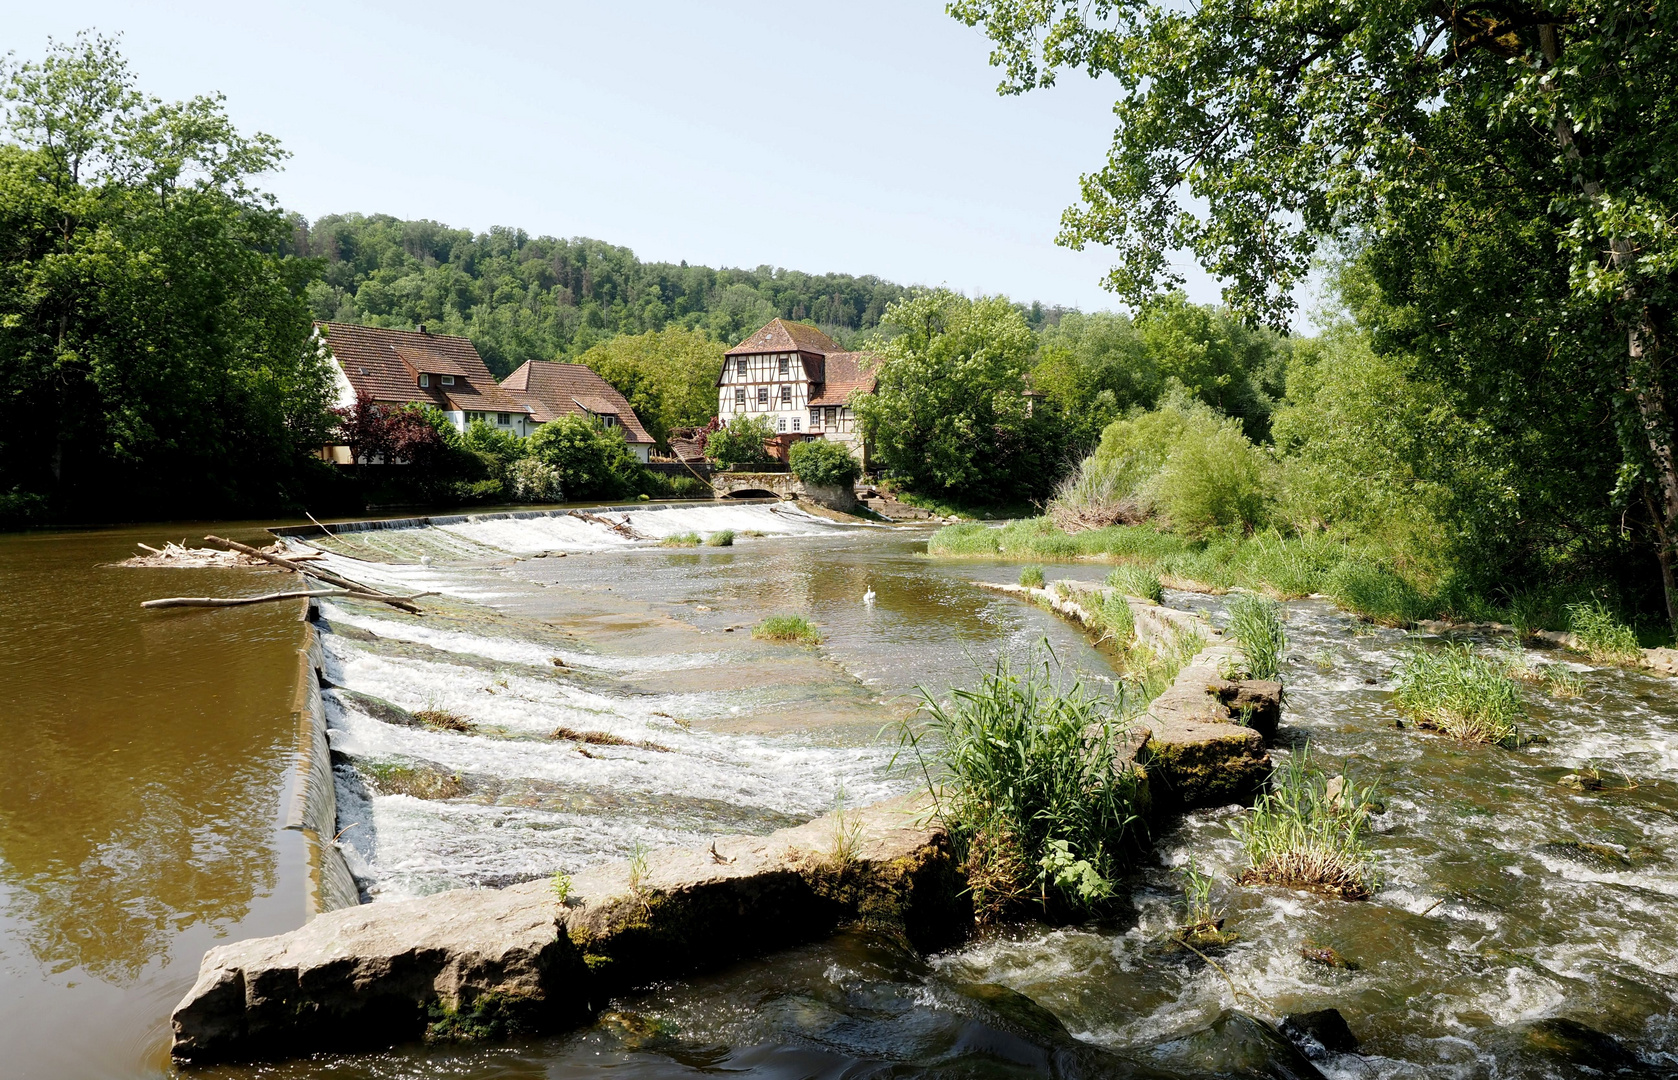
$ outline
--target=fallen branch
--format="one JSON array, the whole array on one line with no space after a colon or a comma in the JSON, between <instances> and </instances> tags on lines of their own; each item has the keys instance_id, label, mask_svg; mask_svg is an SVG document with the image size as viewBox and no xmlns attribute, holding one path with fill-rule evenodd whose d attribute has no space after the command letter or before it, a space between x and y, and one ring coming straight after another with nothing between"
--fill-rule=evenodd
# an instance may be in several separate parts
<instances>
[{"instance_id":1,"label":"fallen branch","mask_svg":"<svg viewBox=\"0 0 1678 1080\"><path fill-rule=\"evenodd\" d=\"M212 607L230 607L285 600L327 597L380 602L407 601L437 594L431 591L395 597L386 595L339 589L320 590L294 591L236 598L184 597L161 598L142 602L141 608Z\"/></svg>"},{"instance_id":2,"label":"fallen branch","mask_svg":"<svg viewBox=\"0 0 1678 1080\"><path fill-rule=\"evenodd\" d=\"M379 601L415 614L420 610L403 597L390 596L363 584L322 569L268 553L247 545L208 534L205 540L258 558L290 570L308 574L327 583L361 595L355 598Z\"/></svg>"},{"instance_id":3,"label":"fallen branch","mask_svg":"<svg viewBox=\"0 0 1678 1080\"><path fill-rule=\"evenodd\" d=\"M630 539L640 540L651 538L630 526L627 514L622 522L615 522L604 516L589 513L582 511L570 511L571 515L591 523L601 525Z\"/></svg>"}]
</instances>

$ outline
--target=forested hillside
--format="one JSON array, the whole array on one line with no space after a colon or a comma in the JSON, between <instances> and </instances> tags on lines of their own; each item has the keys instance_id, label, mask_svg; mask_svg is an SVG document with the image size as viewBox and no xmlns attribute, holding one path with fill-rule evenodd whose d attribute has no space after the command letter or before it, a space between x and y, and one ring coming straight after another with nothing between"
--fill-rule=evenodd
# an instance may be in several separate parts
<instances>
[{"instance_id":1,"label":"forested hillside","mask_svg":"<svg viewBox=\"0 0 1678 1080\"><path fill-rule=\"evenodd\" d=\"M471 338L491 370L501 377L528 359L575 358L612 337L680 327L732 344L776 316L812 323L845 345L877 325L887 305L907 293L905 287L871 276L806 273L762 266L747 270L640 261L630 249L591 239L533 238L521 229L500 226L480 235L428 221L405 221L386 215L348 214L296 221L298 251L324 259L324 277L308 286L307 298L315 318L405 328L419 324Z\"/></svg>"}]
</instances>

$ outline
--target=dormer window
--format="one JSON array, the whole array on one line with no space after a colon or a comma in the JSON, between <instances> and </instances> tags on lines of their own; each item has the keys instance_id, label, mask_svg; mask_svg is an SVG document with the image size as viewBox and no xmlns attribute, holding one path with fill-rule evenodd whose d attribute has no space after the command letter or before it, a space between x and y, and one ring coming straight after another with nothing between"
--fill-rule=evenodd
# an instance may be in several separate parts
<instances>
[{"instance_id":1,"label":"dormer window","mask_svg":"<svg viewBox=\"0 0 1678 1080\"><path fill-rule=\"evenodd\" d=\"M790 358L783 356L778 359L778 375L785 376L790 373Z\"/></svg>"},{"instance_id":2,"label":"dormer window","mask_svg":"<svg viewBox=\"0 0 1678 1080\"><path fill-rule=\"evenodd\" d=\"M420 373L418 376L418 386L422 388L428 388L430 385L430 375L426 373Z\"/></svg>"},{"instance_id":3,"label":"dormer window","mask_svg":"<svg viewBox=\"0 0 1678 1080\"><path fill-rule=\"evenodd\" d=\"M453 386L455 383L455 376L446 374L440 375L441 384L444 386Z\"/></svg>"}]
</instances>

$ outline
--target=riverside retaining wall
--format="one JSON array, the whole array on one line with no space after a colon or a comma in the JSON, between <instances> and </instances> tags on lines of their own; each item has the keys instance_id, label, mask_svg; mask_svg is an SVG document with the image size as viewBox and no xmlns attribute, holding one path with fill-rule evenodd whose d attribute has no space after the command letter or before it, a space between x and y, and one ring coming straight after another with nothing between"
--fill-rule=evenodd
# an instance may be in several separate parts
<instances>
[{"instance_id":1,"label":"riverside retaining wall","mask_svg":"<svg viewBox=\"0 0 1678 1080\"><path fill-rule=\"evenodd\" d=\"M291 800L286 811L283 827L301 831L306 839L308 854L308 881L305 907L310 918L320 913L360 904L359 890L335 841L337 810L325 711L321 694L323 659L322 643L313 621L317 603L310 599L303 608L304 642L299 651L299 666L293 713L299 740Z\"/></svg>"}]
</instances>

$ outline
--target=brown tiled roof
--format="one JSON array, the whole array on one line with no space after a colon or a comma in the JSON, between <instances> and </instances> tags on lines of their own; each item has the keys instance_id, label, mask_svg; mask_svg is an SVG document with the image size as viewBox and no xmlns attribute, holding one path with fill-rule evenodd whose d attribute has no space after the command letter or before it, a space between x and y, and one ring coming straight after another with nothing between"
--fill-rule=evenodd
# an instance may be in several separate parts
<instances>
[{"instance_id":1,"label":"brown tiled roof","mask_svg":"<svg viewBox=\"0 0 1678 1080\"><path fill-rule=\"evenodd\" d=\"M815 327L776 318L733 349L728 350L727 356L800 351L823 355L840 351L840 347Z\"/></svg>"},{"instance_id":2,"label":"brown tiled roof","mask_svg":"<svg viewBox=\"0 0 1678 1080\"><path fill-rule=\"evenodd\" d=\"M645 430L622 394L585 365L529 360L500 384L512 397L527 406L536 421L545 422L567 415L614 415L624 429L626 440L631 443L653 443L653 439Z\"/></svg>"},{"instance_id":3,"label":"brown tiled roof","mask_svg":"<svg viewBox=\"0 0 1678 1080\"><path fill-rule=\"evenodd\" d=\"M498 385L468 338L333 322L314 324L357 394L366 394L379 402L391 404L429 404L443 410L523 413L527 409ZM426 389L416 385L419 372L454 375L455 385L444 387L437 378Z\"/></svg>"},{"instance_id":4,"label":"brown tiled roof","mask_svg":"<svg viewBox=\"0 0 1678 1080\"><path fill-rule=\"evenodd\" d=\"M871 359L873 354L858 352L832 352L825 357L826 379L817 393L808 402L810 407L846 405L853 391L860 389L865 393L873 393L877 385L877 377L872 373L864 370L863 363Z\"/></svg>"}]
</instances>

